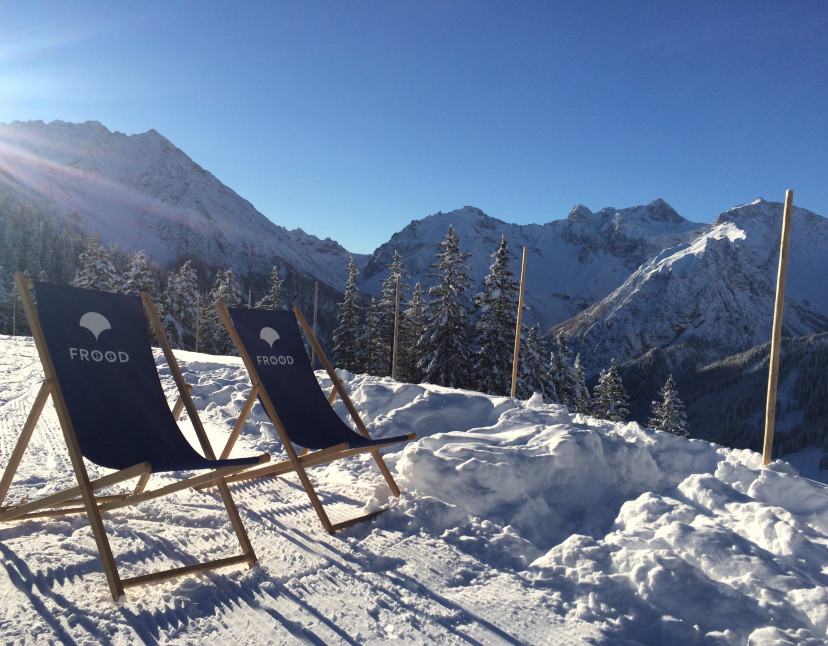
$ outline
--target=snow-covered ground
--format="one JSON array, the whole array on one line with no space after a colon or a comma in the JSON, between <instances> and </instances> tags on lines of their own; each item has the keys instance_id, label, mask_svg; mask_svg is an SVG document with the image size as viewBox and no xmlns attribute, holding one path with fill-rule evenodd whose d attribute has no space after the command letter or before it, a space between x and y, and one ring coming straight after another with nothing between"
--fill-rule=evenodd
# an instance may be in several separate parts
<instances>
[{"instance_id":1,"label":"snow-covered ground","mask_svg":"<svg viewBox=\"0 0 828 646\"><path fill-rule=\"evenodd\" d=\"M287 476L231 486L260 563L255 569L230 569L129 589L123 603L112 604L86 519L79 517L0 524L0 634L5 643L157 644L268 643L356 644L392 642L466 644L822 644L828 637L828 487L803 477L786 461L762 469L760 455L576 415L556 405L342 374L375 437L414 431L420 440L385 454L404 494L392 500L370 458L358 457L310 472L335 521L364 507L389 506L385 514L333 536L324 532L296 478ZM235 550L217 495L189 491L104 516L121 575L132 576L184 561L192 554L217 557ZM215 446L222 447L250 386L239 359L177 353ZM30 339L0 337L0 467L4 468L42 377ZM48 405L10 492L10 501L70 484L71 472L54 411ZM282 451L258 408L251 416L234 454ZM159 360L168 395L173 396L172 379Z\"/></svg>"}]
</instances>

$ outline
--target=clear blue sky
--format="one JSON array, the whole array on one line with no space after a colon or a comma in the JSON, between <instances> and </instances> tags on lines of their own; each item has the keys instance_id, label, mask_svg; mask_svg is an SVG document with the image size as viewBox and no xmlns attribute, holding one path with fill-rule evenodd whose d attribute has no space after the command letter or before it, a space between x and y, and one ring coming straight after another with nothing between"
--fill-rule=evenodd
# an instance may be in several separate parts
<instances>
[{"instance_id":1,"label":"clear blue sky","mask_svg":"<svg viewBox=\"0 0 828 646\"><path fill-rule=\"evenodd\" d=\"M219 1L59 2L0 0L0 121L29 120L99 121L110 129L133 135L154 128L276 223L337 240L352 252L368 253L413 219L471 204L506 222L541 223L565 217L574 205L628 207L663 198L690 220L710 221L721 212L759 197L779 202L792 187L796 204L828 216L828 1L524 1Z\"/></svg>"}]
</instances>

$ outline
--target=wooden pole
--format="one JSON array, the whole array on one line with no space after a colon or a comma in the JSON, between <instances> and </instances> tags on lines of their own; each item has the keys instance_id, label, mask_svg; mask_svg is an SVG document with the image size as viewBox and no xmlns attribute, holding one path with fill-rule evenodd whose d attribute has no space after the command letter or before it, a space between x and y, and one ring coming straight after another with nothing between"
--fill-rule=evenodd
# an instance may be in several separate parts
<instances>
[{"instance_id":1,"label":"wooden pole","mask_svg":"<svg viewBox=\"0 0 828 646\"><path fill-rule=\"evenodd\" d=\"M397 274L396 280L395 301L395 310L393 334L392 361L391 377L395 380L397 379L397 359L399 332L400 297L401 285L401 275Z\"/></svg>"},{"instance_id":2,"label":"wooden pole","mask_svg":"<svg viewBox=\"0 0 828 646\"><path fill-rule=\"evenodd\" d=\"M312 328L314 335L316 335L317 329L317 322L318 300L318 289L319 285L318 280L315 284L314 295L313 318L313 324ZM314 349L312 346L311 351L311 366L313 370L316 358L316 354Z\"/></svg>"},{"instance_id":3,"label":"wooden pole","mask_svg":"<svg viewBox=\"0 0 828 646\"><path fill-rule=\"evenodd\" d=\"M789 245L793 197L793 190L787 190L783 216L783 225L781 242L772 335L769 377L766 405L764 445L763 450L763 466L769 465L771 458L775 420L782 324Z\"/></svg>"},{"instance_id":4,"label":"wooden pole","mask_svg":"<svg viewBox=\"0 0 828 646\"><path fill-rule=\"evenodd\" d=\"M525 277L527 250L525 246L523 248L520 285L515 338L511 386L511 396L515 398L516 390L520 339L522 324L522 317L524 294Z\"/></svg>"}]
</instances>

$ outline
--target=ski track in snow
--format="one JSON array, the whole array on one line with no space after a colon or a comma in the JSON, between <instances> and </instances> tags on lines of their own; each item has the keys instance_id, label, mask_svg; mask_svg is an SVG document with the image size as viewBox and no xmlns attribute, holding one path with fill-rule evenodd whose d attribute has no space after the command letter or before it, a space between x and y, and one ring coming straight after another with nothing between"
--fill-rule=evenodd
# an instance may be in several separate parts
<instances>
[{"instance_id":1,"label":"ski track in snow","mask_svg":"<svg viewBox=\"0 0 828 646\"><path fill-rule=\"evenodd\" d=\"M377 436L416 430L420 441L385 455L404 493L392 500L374 465L365 455L309 471L333 522L388 504L387 513L332 536L324 532L296 476L249 481L230 486L260 563L255 569L226 569L130 589L123 603L112 604L89 526L84 516L0 524L0 633L6 643L207 644L211 643L312 644L433 643L457 644L714 643L826 643L828 615L828 489L797 476L783 461L761 471L757 454L648 432L633 424L615 424L567 414L561 407L344 374L356 404ZM239 552L217 494L188 491L104 515L104 521L122 577L128 577L183 563ZM216 452L222 449L250 385L239 360L177 352ZM43 375L30 339L1 338L0 465L4 468ZM54 409L48 404L8 495L11 502L34 490L42 494L74 483ZM258 406L248 421L233 455L269 450L279 460L280 447ZM170 402L174 399L173 381L159 356L159 368Z\"/></svg>"}]
</instances>

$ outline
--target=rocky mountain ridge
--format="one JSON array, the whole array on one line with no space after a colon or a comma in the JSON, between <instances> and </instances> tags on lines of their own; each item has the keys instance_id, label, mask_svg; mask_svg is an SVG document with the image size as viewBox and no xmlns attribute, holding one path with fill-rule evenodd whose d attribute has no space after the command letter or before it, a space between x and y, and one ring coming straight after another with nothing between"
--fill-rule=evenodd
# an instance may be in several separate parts
<instances>
[{"instance_id":1,"label":"rocky mountain ridge","mask_svg":"<svg viewBox=\"0 0 828 646\"><path fill-rule=\"evenodd\" d=\"M315 282L320 285L320 333L325 338L332 331L351 256L360 270L360 288L365 294L376 295L395 252L400 253L409 284L431 285L430 266L450 224L459 235L463 252L468 252L474 289L479 289L503 234L507 237L517 278L522 247L527 248L526 321L564 335L592 378L614 358L624 367L625 382L642 410L670 371L690 381L710 364L764 344L770 334L783 204L761 200L729 209L709 224L687 221L661 198L643 206L596 211L577 204L565 218L541 224L512 224L491 217L471 206L414 220L368 256L352 254L336 242L277 226L154 130L130 136L108 130L100 123L0 123L0 229L8 239L0 241L0 267L10 273L28 256L13 249L18 244L39 246L40 257L63 253L45 242L70 227L79 234L99 232L105 243L127 251L141 249L168 271L191 259L207 284L218 268L233 268L244 289L259 299L274 264L289 281L290 298L306 310L312 302ZM828 274L828 219L795 207L783 328L786 335L806 338L828 332L828 296L823 277ZM13 240L16 224L29 213L36 217L24 240Z\"/></svg>"}]
</instances>

